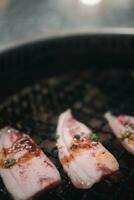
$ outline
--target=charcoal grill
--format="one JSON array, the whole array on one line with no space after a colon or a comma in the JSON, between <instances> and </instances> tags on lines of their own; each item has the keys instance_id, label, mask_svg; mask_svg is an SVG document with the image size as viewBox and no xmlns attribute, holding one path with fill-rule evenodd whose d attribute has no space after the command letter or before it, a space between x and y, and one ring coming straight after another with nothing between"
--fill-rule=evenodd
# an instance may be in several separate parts
<instances>
[{"instance_id":1,"label":"charcoal grill","mask_svg":"<svg viewBox=\"0 0 134 200\"><path fill-rule=\"evenodd\" d=\"M133 67L134 55L134 37L129 35L85 35L62 38L58 38L47 41L40 41L14 48L0 54L0 87L1 91L0 102L0 127L9 125L26 132L32 137L56 165L61 172L62 180L62 184L40 197L39 199L54 200L70 200L74 199L81 200L126 200L130 200L134 199L134 157L128 153L126 151L115 138L103 116L108 109L115 114L127 114L134 115L134 109L133 105L134 99L133 89L134 81L134 71ZM57 152L55 145L55 131L59 114L68 108L71 108L74 116L79 120L83 122L99 134L102 142L115 156L118 160L120 164L120 170L111 176L105 178L100 182L96 184L89 190L80 190L73 187L58 161ZM11 199L10 198L1 180L0 183L0 199L5 200Z\"/></svg>"}]
</instances>

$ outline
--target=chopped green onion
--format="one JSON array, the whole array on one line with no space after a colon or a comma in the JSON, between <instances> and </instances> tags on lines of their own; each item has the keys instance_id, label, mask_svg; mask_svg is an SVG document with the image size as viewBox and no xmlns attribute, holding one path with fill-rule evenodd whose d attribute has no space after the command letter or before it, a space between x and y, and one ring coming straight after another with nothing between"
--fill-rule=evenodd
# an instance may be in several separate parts
<instances>
[{"instance_id":1,"label":"chopped green onion","mask_svg":"<svg viewBox=\"0 0 134 200\"><path fill-rule=\"evenodd\" d=\"M92 132L94 133L90 133L89 136L90 139L96 142L98 142L100 138L99 137L96 133Z\"/></svg>"},{"instance_id":2,"label":"chopped green onion","mask_svg":"<svg viewBox=\"0 0 134 200\"><path fill-rule=\"evenodd\" d=\"M73 150L77 149L77 145L73 144L71 147L71 150Z\"/></svg>"},{"instance_id":3,"label":"chopped green onion","mask_svg":"<svg viewBox=\"0 0 134 200\"><path fill-rule=\"evenodd\" d=\"M77 134L73 136L75 137L74 138L78 140L80 140L80 136L81 135Z\"/></svg>"},{"instance_id":4,"label":"chopped green onion","mask_svg":"<svg viewBox=\"0 0 134 200\"><path fill-rule=\"evenodd\" d=\"M134 129L134 124L130 124L130 126L129 124L130 128Z\"/></svg>"},{"instance_id":5,"label":"chopped green onion","mask_svg":"<svg viewBox=\"0 0 134 200\"><path fill-rule=\"evenodd\" d=\"M5 160L3 168L4 167L5 168L9 168L15 164L16 162L17 161L13 158L7 158L9 159Z\"/></svg>"},{"instance_id":6,"label":"chopped green onion","mask_svg":"<svg viewBox=\"0 0 134 200\"><path fill-rule=\"evenodd\" d=\"M123 141L131 136L131 133L127 133L129 134L122 134L120 138L121 141Z\"/></svg>"}]
</instances>

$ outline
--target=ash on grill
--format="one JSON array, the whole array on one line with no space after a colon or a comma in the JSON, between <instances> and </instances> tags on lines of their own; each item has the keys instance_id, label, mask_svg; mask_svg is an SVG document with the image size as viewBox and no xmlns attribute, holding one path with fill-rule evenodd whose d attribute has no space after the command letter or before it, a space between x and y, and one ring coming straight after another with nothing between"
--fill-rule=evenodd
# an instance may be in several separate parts
<instances>
[{"instance_id":1,"label":"ash on grill","mask_svg":"<svg viewBox=\"0 0 134 200\"><path fill-rule=\"evenodd\" d=\"M58 167L62 175L63 181L61 185L45 194L39 199L54 200L69 200L73 199L82 200L110 200L119 199L130 200L134 199L134 158L123 149L111 132L103 116L105 111L110 110L116 114L127 114L134 115L134 108L133 104L134 100L134 95L133 91L134 79L133 72L129 70L119 70L115 69L109 70L95 70L91 69L91 70L69 74L65 76L55 77L44 80L40 80L37 84L24 89L19 93L12 96L0 105L0 127L7 125L12 126L20 130L28 133L38 144ZM120 171L96 184L90 190L79 190L74 188L63 171L58 161L57 152L55 145L56 138L55 137L55 131L59 114L68 108L71 108L75 117L89 126L95 131L98 132L103 143L118 159L120 166ZM4 187L2 181L0 181L0 199L5 200L10 199L5 188Z\"/></svg>"}]
</instances>

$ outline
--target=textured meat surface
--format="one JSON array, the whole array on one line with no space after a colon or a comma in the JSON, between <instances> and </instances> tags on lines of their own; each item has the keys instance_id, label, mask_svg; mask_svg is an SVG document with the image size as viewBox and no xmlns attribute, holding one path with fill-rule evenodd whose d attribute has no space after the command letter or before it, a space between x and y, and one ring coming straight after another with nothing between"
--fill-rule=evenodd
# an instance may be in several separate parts
<instances>
[{"instance_id":1,"label":"textured meat surface","mask_svg":"<svg viewBox=\"0 0 134 200\"><path fill-rule=\"evenodd\" d=\"M52 163L46 156L37 146L34 142L29 136L11 128L5 128L1 130L0 139L0 174L7 189L12 196L15 200L26 200L31 198L38 193L53 185L55 185L60 182L60 176L58 171L54 165Z\"/></svg>"},{"instance_id":2,"label":"textured meat surface","mask_svg":"<svg viewBox=\"0 0 134 200\"><path fill-rule=\"evenodd\" d=\"M64 169L70 178L75 187L84 189L89 188L95 183L99 181L102 177L110 174L117 170L118 170L119 166L118 163L112 154L98 141L97 140L96 135L93 135L91 130L79 121L75 120L73 116L72 115L70 110L66 111L60 115L58 123L57 132L58 140L57 138L57 143L59 159Z\"/></svg>"},{"instance_id":3,"label":"textured meat surface","mask_svg":"<svg viewBox=\"0 0 134 200\"><path fill-rule=\"evenodd\" d=\"M134 117L129 116L125 115L121 115L116 117L116 116L113 115L109 112L108 111L105 115L105 117L107 120L109 124L109 125L113 131L113 132L120 141L121 143L127 151L133 154L134 154Z\"/></svg>"}]
</instances>

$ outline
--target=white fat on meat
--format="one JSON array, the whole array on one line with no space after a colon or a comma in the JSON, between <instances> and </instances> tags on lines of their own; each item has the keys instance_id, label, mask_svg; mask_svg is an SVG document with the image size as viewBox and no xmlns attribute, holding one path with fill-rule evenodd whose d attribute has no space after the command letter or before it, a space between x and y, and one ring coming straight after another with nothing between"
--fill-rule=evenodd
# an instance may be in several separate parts
<instances>
[{"instance_id":1,"label":"white fat on meat","mask_svg":"<svg viewBox=\"0 0 134 200\"><path fill-rule=\"evenodd\" d=\"M76 120L72 115L70 110L66 111L60 115L58 122L57 133L57 141L58 153L59 159L65 171L71 180L75 187L83 189L91 188L93 184L100 181L100 179L104 176L109 175L117 170L118 170L119 166L117 161L113 155L98 141L96 141L96 138L92 139L90 137L95 137L90 129L82 123Z\"/></svg>"},{"instance_id":2,"label":"white fat on meat","mask_svg":"<svg viewBox=\"0 0 134 200\"><path fill-rule=\"evenodd\" d=\"M125 115L121 115L117 116L112 115L110 112L107 112L105 115L105 119L108 121L109 125L111 128L115 136L118 138L125 149L132 154L134 154L134 117L129 116Z\"/></svg>"},{"instance_id":3,"label":"white fat on meat","mask_svg":"<svg viewBox=\"0 0 134 200\"><path fill-rule=\"evenodd\" d=\"M57 185L60 181L60 175L58 171L54 165L47 157L43 152L34 142L29 136L18 131L12 128L6 127L0 131L0 175L9 193L10 193L14 200L27 200L32 199L32 197L45 190L52 186Z\"/></svg>"}]
</instances>

